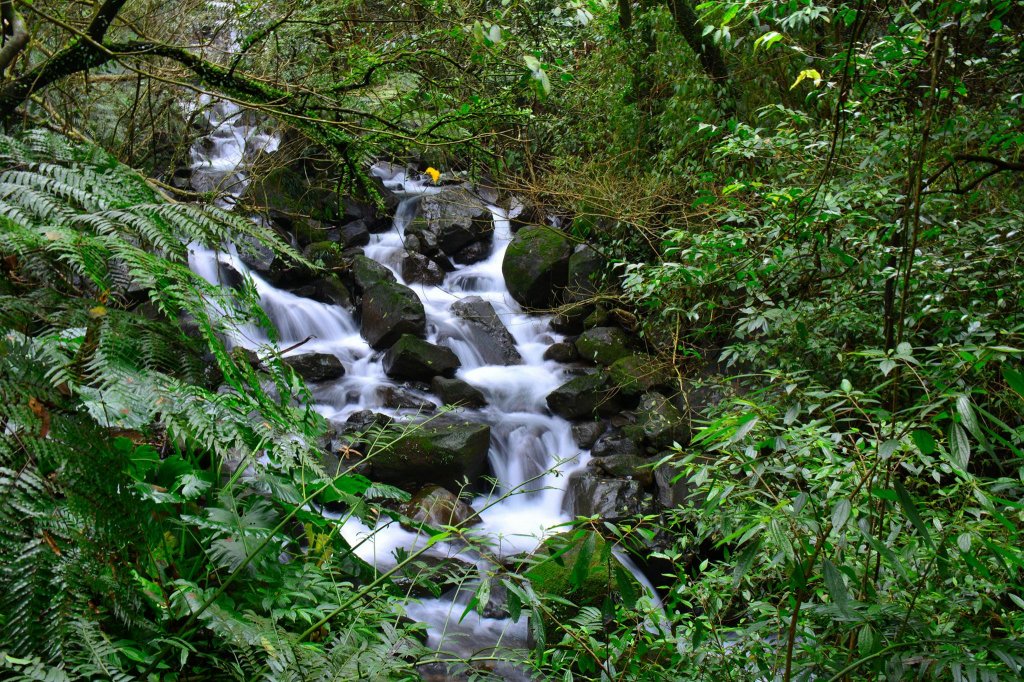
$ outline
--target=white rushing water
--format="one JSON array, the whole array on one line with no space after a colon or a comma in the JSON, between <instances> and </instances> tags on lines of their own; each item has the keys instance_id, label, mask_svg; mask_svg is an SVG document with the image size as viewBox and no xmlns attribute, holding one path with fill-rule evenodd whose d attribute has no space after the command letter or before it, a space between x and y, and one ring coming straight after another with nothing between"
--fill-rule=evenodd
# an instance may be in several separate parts
<instances>
[{"instance_id":1,"label":"white rushing water","mask_svg":"<svg viewBox=\"0 0 1024 682\"><path fill-rule=\"evenodd\" d=\"M568 379L562 365L542 359L546 347L562 338L550 331L550 317L524 313L507 291L500 266L512 235L506 210L490 204L494 227L491 253L485 260L471 265L455 266L440 286L412 284L426 311L428 341L450 347L462 362L456 376L485 393L487 406L478 410L461 410L462 417L491 426L490 466L499 489L472 502L483 519L473 532L490 540L498 557L532 551L551 528L569 520L562 508L568 474L585 464L590 455L576 446L568 422L547 412L545 396ZM190 247L190 263L195 272L212 282L223 283L228 268L253 277L262 305L279 333L278 347L286 348L312 337L291 354L315 352L333 354L345 365L344 377L312 387L318 412L337 424L356 411L367 409L396 416L410 413L383 406L382 388L399 385L384 374L380 352L374 351L360 335L358 323L346 309L304 298L275 287L247 268L230 244L215 250L195 243ZM201 101L212 132L192 146L192 184L196 190L221 192L220 205L232 207L249 182L244 166L256 154L274 152L280 140L257 126L232 103ZM429 624L430 643L447 652L465 656L494 646L523 647L526 641L525 624L471 614L461 620L466 594L409 602L407 615ZM442 189L402 168L379 164L372 170L399 199L391 230L372 236L364 254L389 268L400 283L404 232L424 197ZM524 363L510 366L486 364L469 326L450 309L456 301L474 295L490 302L513 337ZM422 547L426 539L391 522L372 528L350 519L341 532L361 557L383 570L396 565L395 550ZM243 329L229 342L254 349L269 343L258 329ZM479 557L456 545L438 545L429 551L442 556L460 554L477 563ZM439 405L437 397L419 392L421 398Z\"/></svg>"}]
</instances>

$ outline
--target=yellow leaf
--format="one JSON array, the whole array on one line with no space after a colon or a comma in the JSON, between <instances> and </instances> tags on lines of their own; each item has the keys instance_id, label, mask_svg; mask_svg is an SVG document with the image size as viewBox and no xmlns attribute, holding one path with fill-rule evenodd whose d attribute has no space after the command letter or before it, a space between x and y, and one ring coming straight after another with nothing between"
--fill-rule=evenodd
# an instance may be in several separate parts
<instances>
[{"instance_id":1,"label":"yellow leaf","mask_svg":"<svg viewBox=\"0 0 1024 682\"><path fill-rule=\"evenodd\" d=\"M432 167L428 167L425 172L430 176L435 184L438 182L441 174L438 170Z\"/></svg>"},{"instance_id":2,"label":"yellow leaf","mask_svg":"<svg viewBox=\"0 0 1024 682\"><path fill-rule=\"evenodd\" d=\"M794 89L804 80L809 78L813 80L816 86L821 83L822 77L818 71L813 69L807 69L801 71L790 89Z\"/></svg>"},{"instance_id":3,"label":"yellow leaf","mask_svg":"<svg viewBox=\"0 0 1024 682\"><path fill-rule=\"evenodd\" d=\"M98 318L102 317L107 314L107 310L105 306L99 305L92 308L88 311L90 316L94 318Z\"/></svg>"}]
</instances>

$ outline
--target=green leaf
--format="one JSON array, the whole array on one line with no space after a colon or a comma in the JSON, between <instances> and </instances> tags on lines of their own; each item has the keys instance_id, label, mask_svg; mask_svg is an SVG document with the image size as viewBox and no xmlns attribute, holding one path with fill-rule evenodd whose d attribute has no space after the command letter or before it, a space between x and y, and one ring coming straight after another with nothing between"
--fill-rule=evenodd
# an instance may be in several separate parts
<instances>
[{"instance_id":1,"label":"green leaf","mask_svg":"<svg viewBox=\"0 0 1024 682\"><path fill-rule=\"evenodd\" d=\"M849 597L843 577L841 573L829 559L823 559L822 564L824 581L828 592L833 603L843 615L850 617L852 614L849 608Z\"/></svg>"},{"instance_id":2,"label":"green leaf","mask_svg":"<svg viewBox=\"0 0 1024 682\"><path fill-rule=\"evenodd\" d=\"M590 572L596 546L596 533L588 533L580 547L570 573L570 583L576 587L581 587L584 583Z\"/></svg>"},{"instance_id":3,"label":"green leaf","mask_svg":"<svg viewBox=\"0 0 1024 682\"><path fill-rule=\"evenodd\" d=\"M903 511L928 547L934 550L935 546L928 530L921 518L911 497L899 478L893 478L893 487Z\"/></svg>"},{"instance_id":4,"label":"green leaf","mask_svg":"<svg viewBox=\"0 0 1024 682\"><path fill-rule=\"evenodd\" d=\"M959 395L956 399L956 407L962 423L975 438L981 438L981 430L976 415L969 398L965 395Z\"/></svg>"},{"instance_id":5,"label":"green leaf","mask_svg":"<svg viewBox=\"0 0 1024 682\"><path fill-rule=\"evenodd\" d=\"M1006 362L1001 365L1001 372L1004 379L1013 391L1024 398L1024 375L1010 367Z\"/></svg>"},{"instance_id":6,"label":"green leaf","mask_svg":"<svg viewBox=\"0 0 1024 682\"><path fill-rule=\"evenodd\" d=\"M851 504L850 500L845 498L838 501L832 512L832 519L833 529L837 532L841 532L845 526L851 514Z\"/></svg>"},{"instance_id":7,"label":"green leaf","mask_svg":"<svg viewBox=\"0 0 1024 682\"><path fill-rule=\"evenodd\" d=\"M930 455L935 452L936 444L934 437L927 431L918 429L911 433L911 437L921 454L926 455Z\"/></svg>"},{"instance_id":8,"label":"green leaf","mask_svg":"<svg viewBox=\"0 0 1024 682\"><path fill-rule=\"evenodd\" d=\"M966 471L971 453L970 443L966 431L958 424L952 424L949 436L950 452L950 456L953 463L962 470Z\"/></svg>"},{"instance_id":9,"label":"green leaf","mask_svg":"<svg viewBox=\"0 0 1024 682\"><path fill-rule=\"evenodd\" d=\"M635 579L630 575L620 563L616 561L614 564L614 572L616 584L618 588L622 602L628 609L634 609L638 596Z\"/></svg>"}]
</instances>

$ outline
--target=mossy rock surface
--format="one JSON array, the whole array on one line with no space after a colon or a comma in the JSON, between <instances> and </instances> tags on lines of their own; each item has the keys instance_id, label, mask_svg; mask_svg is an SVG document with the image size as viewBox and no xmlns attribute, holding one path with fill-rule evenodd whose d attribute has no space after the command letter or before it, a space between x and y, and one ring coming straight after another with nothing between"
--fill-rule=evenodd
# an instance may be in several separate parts
<instances>
[{"instance_id":1,"label":"mossy rock surface","mask_svg":"<svg viewBox=\"0 0 1024 682\"><path fill-rule=\"evenodd\" d=\"M311 244L304 249L303 255L310 261L314 263L320 262L326 269L334 269L342 267L344 262L343 249L339 244L331 241L319 241Z\"/></svg>"},{"instance_id":2,"label":"mossy rock surface","mask_svg":"<svg viewBox=\"0 0 1024 682\"><path fill-rule=\"evenodd\" d=\"M585 331L575 341L576 348L582 358L600 365L608 366L618 360L631 354L628 338L624 332L616 327L596 327Z\"/></svg>"},{"instance_id":3,"label":"mossy rock surface","mask_svg":"<svg viewBox=\"0 0 1024 682\"><path fill-rule=\"evenodd\" d=\"M570 420L591 417L595 415L608 416L621 411L623 407L618 395L609 385L606 376L596 372L573 378L550 393L546 398L547 405L553 413Z\"/></svg>"},{"instance_id":4,"label":"mossy rock surface","mask_svg":"<svg viewBox=\"0 0 1024 682\"><path fill-rule=\"evenodd\" d=\"M611 544L598 534L591 532L568 532L548 537L530 557L531 566L524 572L538 596L551 595L572 602L572 606L551 600L545 603L551 614L545 618L544 628L548 638L557 637L557 623L566 623L578 613L580 607L601 607L606 597L620 593L623 580L635 594L640 594L643 588L614 555Z\"/></svg>"},{"instance_id":5,"label":"mossy rock surface","mask_svg":"<svg viewBox=\"0 0 1024 682\"><path fill-rule=\"evenodd\" d=\"M426 317L423 305L418 296L409 288L394 281L383 281L364 291L361 309L361 331L363 336L372 347L379 350L390 347L405 334L423 337L426 333Z\"/></svg>"},{"instance_id":6,"label":"mossy rock surface","mask_svg":"<svg viewBox=\"0 0 1024 682\"><path fill-rule=\"evenodd\" d=\"M508 290L514 299L522 305L535 308L548 308L557 304L568 279L568 265L572 250L572 244L565 235L553 228L540 226L523 227L517 232L508 246L502 265L502 270Z\"/></svg>"},{"instance_id":7,"label":"mossy rock surface","mask_svg":"<svg viewBox=\"0 0 1024 682\"><path fill-rule=\"evenodd\" d=\"M439 417L421 424L396 443L372 457L373 473L377 480L410 490L417 490L427 483L432 483L457 491L465 478L473 484L487 471L487 455L490 445L490 429L489 425L453 418Z\"/></svg>"},{"instance_id":8,"label":"mossy rock surface","mask_svg":"<svg viewBox=\"0 0 1024 682\"><path fill-rule=\"evenodd\" d=\"M429 381L434 377L439 375L452 377L461 363L453 351L446 347L433 344L410 334L404 334L385 354L382 362L386 374L392 378L419 381Z\"/></svg>"},{"instance_id":9,"label":"mossy rock surface","mask_svg":"<svg viewBox=\"0 0 1024 682\"><path fill-rule=\"evenodd\" d=\"M664 365L660 364L651 356L644 354L635 354L622 357L614 361L609 368L609 372L612 383L627 395L639 395L658 387L667 385L670 381L670 376Z\"/></svg>"}]
</instances>

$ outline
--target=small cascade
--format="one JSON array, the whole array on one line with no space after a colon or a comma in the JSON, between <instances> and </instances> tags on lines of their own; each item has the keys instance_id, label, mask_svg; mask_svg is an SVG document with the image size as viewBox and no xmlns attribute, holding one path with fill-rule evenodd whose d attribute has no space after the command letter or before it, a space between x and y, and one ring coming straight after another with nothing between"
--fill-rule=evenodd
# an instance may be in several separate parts
<instances>
[{"instance_id":1,"label":"small cascade","mask_svg":"<svg viewBox=\"0 0 1024 682\"><path fill-rule=\"evenodd\" d=\"M489 255L473 264L453 266L438 286L405 282L402 275L406 230L419 213L421 201L446 189L397 167L378 163L371 170L399 200L390 230L371 235L363 254L389 269L399 283L408 285L421 300L426 316L426 341L450 348L462 363L455 376L478 390L486 397L486 407L460 410L461 417L490 426L489 464L498 486L471 502L483 521L473 531L491 541L496 557L532 552L551 529L570 520L563 508L568 475L583 466L590 457L575 444L569 422L548 412L545 397L569 378L563 365L543 358L544 350L563 337L551 331L549 316L525 313L507 292L501 264L512 235L507 210L485 202L494 222ZM300 344L287 355L314 353L335 355L345 367L343 377L311 386L318 411L336 424L358 411L368 410L398 417L410 415L408 410L386 407L382 389L402 386L384 373L381 357L361 336L359 325L350 312L338 306L317 302L275 287L248 267L231 246L215 249L193 243L190 260L193 270L211 282L224 283L230 270L253 278L264 309L279 332L279 348ZM244 167L253 154L274 152L279 142L231 103L205 103L211 133L193 146L192 184L197 189L220 192L220 205L231 208L249 183ZM526 623L471 614L462 617L467 597L464 590L435 599L422 599L406 604L407 615L429 625L430 643L448 654L465 655L499 647L504 651L526 648ZM341 532L361 557L385 571L396 564L395 551L422 548L427 539L390 521L371 529L356 519L345 522ZM489 303L514 342L521 364L488 363L493 353L452 306L472 296ZM430 554L478 563L484 560L460 546L440 544L430 548ZM269 342L259 329L239 329L230 343L254 349ZM412 391L426 401L440 406L440 400L428 393ZM502 672L511 680L523 675L511 668Z\"/></svg>"}]
</instances>

